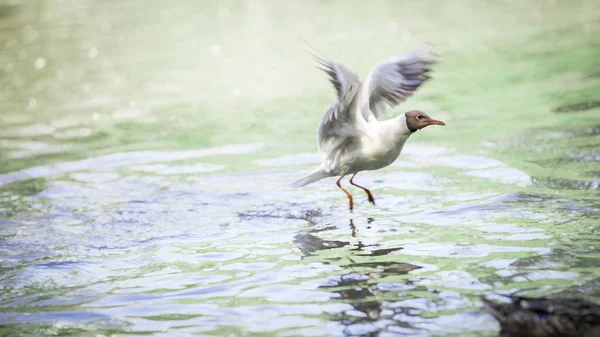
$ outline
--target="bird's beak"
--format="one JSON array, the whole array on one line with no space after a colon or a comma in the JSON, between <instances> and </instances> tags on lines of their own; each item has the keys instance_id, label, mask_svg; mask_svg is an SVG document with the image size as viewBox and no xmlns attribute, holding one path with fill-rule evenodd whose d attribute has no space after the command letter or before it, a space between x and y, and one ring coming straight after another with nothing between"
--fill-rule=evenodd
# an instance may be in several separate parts
<instances>
[{"instance_id":1,"label":"bird's beak","mask_svg":"<svg viewBox=\"0 0 600 337\"><path fill-rule=\"evenodd\" d=\"M441 121L432 119L431 119L426 122L428 126L429 125L436 125L445 126L445 123Z\"/></svg>"}]
</instances>

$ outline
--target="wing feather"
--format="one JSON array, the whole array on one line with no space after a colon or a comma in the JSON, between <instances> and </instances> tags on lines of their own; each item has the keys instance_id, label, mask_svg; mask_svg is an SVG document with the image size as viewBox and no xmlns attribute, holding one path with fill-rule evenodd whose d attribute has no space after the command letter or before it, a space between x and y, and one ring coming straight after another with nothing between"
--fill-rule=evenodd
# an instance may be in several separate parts
<instances>
[{"instance_id":1,"label":"wing feather","mask_svg":"<svg viewBox=\"0 0 600 337\"><path fill-rule=\"evenodd\" d=\"M337 165L343 149L351 138L360 136L360 124L365 122L362 116L355 107L357 95L362 86L359 76L352 70L340 63L331 60L326 61L315 56L317 62L322 66L319 68L328 74L337 94L336 99L326 113L321 122L318 129L318 145L324 161L325 170L328 172L332 171Z\"/></svg>"},{"instance_id":2,"label":"wing feather","mask_svg":"<svg viewBox=\"0 0 600 337\"><path fill-rule=\"evenodd\" d=\"M403 102L409 97L426 81L430 78L429 73L431 69L431 65L435 62L433 57L426 49L417 49L391 59L381 62L374 67L366 79L362 94L368 98L369 105L369 109L363 109L362 114L367 121L373 118L379 119L385 116L388 110Z\"/></svg>"}]
</instances>

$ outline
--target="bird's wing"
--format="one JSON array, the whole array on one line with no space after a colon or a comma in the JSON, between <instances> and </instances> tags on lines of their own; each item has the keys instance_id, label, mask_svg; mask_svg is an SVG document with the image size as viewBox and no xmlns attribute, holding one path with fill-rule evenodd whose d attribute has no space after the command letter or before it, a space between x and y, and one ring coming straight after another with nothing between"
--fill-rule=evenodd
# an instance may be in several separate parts
<instances>
[{"instance_id":1,"label":"bird's wing","mask_svg":"<svg viewBox=\"0 0 600 337\"><path fill-rule=\"evenodd\" d=\"M326 72L330 76L330 80L337 92L337 98L326 113L321 122L318 129L318 140L319 150L324 158L325 169L328 173L338 164L342 150L352 137L360 137L361 131L361 125L366 122L360 113L355 107L357 94L361 87L361 82L359 76L353 71L342 64L331 60L327 61L315 57L322 67L320 69Z\"/></svg>"},{"instance_id":2,"label":"bird's wing","mask_svg":"<svg viewBox=\"0 0 600 337\"><path fill-rule=\"evenodd\" d=\"M399 56L377 64L372 70L365 81L362 94L364 101L368 100L368 108L362 108L362 113L364 118L369 122L372 118L381 119L392 108L406 100L420 86L429 78L428 74L430 70L430 66L434 63L434 58L427 49L422 48L407 52Z\"/></svg>"}]
</instances>

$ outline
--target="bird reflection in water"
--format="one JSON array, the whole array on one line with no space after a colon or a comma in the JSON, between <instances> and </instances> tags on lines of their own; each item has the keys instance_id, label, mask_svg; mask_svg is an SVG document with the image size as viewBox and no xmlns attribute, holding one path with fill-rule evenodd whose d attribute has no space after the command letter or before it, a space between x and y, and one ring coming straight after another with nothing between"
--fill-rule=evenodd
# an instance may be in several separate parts
<instances>
[{"instance_id":1,"label":"bird reflection in water","mask_svg":"<svg viewBox=\"0 0 600 337\"><path fill-rule=\"evenodd\" d=\"M353 335L357 332L362 336L377 335L361 331L363 326L377 327L377 334L385 330L384 325L394 326L401 329L414 329L409 323L398 320L392 320L392 317L400 313L411 316L420 314L414 308L399 306L390 309L388 305L401 296L408 296L402 291L411 290L427 291L424 287L413 285L410 280L405 283L373 281L400 275L404 275L421 267L409 263L397 261L396 257L390 259L390 255L404 248L400 247L376 249L377 245L366 245L360 239L353 243L345 240L326 240L315 234L340 228L331 224L325 227L312 229L296 235L295 240L300 250L306 257L320 255L326 250L340 250L340 254L330 255L330 257L321 259L321 262L335 264L348 272L331 278L324 284L320 288L339 295L339 300L350 305L354 308L332 316L332 319L346 326L346 334ZM353 219L349 219L349 226L352 238L356 238L358 231ZM369 224L375 220L371 218L366 222Z\"/></svg>"}]
</instances>

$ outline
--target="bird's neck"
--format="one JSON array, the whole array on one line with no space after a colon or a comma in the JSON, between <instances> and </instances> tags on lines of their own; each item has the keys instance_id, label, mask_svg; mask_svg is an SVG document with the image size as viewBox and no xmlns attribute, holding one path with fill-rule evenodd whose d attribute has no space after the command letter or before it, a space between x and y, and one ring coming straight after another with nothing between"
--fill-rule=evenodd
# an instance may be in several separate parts
<instances>
[{"instance_id":1,"label":"bird's neck","mask_svg":"<svg viewBox=\"0 0 600 337\"><path fill-rule=\"evenodd\" d=\"M379 123L379 128L378 133L381 138L386 140L390 145L394 144L402 146L412 133L409 129L407 125L405 116L402 115L397 118L386 120Z\"/></svg>"},{"instance_id":2,"label":"bird's neck","mask_svg":"<svg viewBox=\"0 0 600 337\"><path fill-rule=\"evenodd\" d=\"M397 123L396 123L398 128L397 132L403 136L407 137L411 135L413 133L408 126L408 125L405 114L402 114L395 119Z\"/></svg>"}]
</instances>

